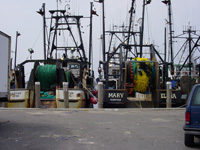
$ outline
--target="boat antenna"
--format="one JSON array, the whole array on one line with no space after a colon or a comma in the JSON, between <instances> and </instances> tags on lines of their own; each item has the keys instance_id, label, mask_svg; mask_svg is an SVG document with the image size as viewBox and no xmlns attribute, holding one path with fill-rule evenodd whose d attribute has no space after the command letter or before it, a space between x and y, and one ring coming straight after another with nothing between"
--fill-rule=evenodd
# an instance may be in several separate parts
<instances>
[{"instance_id":1,"label":"boat antenna","mask_svg":"<svg viewBox=\"0 0 200 150\"><path fill-rule=\"evenodd\" d=\"M70 5L70 0L68 0L67 2L66 0L65 11L66 9L66 14L69 15L70 15L70 8L71 10Z\"/></svg>"},{"instance_id":2,"label":"boat antenna","mask_svg":"<svg viewBox=\"0 0 200 150\"><path fill-rule=\"evenodd\" d=\"M62 0L57 0L57 11L58 9L58 4L59 2L62 3Z\"/></svg>"}]
</instances>

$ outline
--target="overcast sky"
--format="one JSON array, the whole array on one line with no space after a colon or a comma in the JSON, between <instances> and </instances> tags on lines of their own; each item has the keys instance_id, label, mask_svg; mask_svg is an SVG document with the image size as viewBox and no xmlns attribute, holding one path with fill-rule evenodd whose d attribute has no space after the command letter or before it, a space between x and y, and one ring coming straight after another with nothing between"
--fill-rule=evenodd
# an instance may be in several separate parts
<instances>
[{"instance_id":1,"label":"overcast sky","mask_svg":"<svg viewBox=\"0 0 200 150\"><path fill-rule=\"evenodd\" d=\"M32 57L34 59L39 59L43 58L43 46L42 23L42 17L35 12L42 7L42 3L46 3L46 10L53 9L57 8L57 0L16 0L18 1L10 0L1 0L0 11L0 31L1 31L11 36L12 40L12 51L16 50L15 49L16 31L20 31L21 35L18 39L18 50L17 63L21 63L28 58L29 60L29 54L28 49L33 48L35 52ZM164 28L166 25L165 19L169 20L168 19L168 11L166 5L161 2L161 0L152 0L151 4L147 6L146 14L145 19L145 33L144 41L153 42L157 47L159 51L163 51L164 35ZM195 29L200 30L200 0L172 0L173 22L174 30L176 35L182 34L184 26L192 25ZM110 30L114 24L120 26L123 22L127 24L128 18L128 12L130 8L132 0L105 0L106 30ZM98 61L101 57L99 56L101 47L100 42L101 28L101 4L94 2L94 7L99 15L100 17L94 16L94 25L93 23L94 30L93 47L95 55L95 64L94 71L97 72ZM64 9L67 4L71 5L70 6L70 13L75 14L83 15L85 17L89 17L90 9L90 3L93 0L62 0L58 6L60 9ZM84 33L84 42L87 52L89 40L89 19L85 19L85 21L82 21L84 25L83 31ZM142 9L142 0L136 0L136 20L141 19ZM182 45L177 42L174 49L177 49ZM45 16L49 16L48 11ZM197 34L200 34L199 30Z\"/></svg>"}]
</instances>

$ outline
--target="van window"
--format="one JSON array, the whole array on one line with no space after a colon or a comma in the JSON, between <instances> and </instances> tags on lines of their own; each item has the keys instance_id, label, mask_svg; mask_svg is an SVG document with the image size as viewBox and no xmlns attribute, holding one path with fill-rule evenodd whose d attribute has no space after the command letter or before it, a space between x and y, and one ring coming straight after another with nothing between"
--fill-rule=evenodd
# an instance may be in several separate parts
<instances>
[{"instance_id":1,"label":"van window","mask_svg":"<svg viewBox=\"0 0 200 150\"><path fill-rule=\"evenodd\" d=\"M192 98L192 105L200 105L200 87L198 86L195 90L194 94Z\"/></svg>"}]
</instances>

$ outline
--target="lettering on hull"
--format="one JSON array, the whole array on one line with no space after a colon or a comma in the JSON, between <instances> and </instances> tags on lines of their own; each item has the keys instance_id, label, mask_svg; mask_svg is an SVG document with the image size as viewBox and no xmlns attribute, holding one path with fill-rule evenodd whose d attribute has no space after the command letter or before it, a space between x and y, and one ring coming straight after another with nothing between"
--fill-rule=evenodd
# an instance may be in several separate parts
<instances>
[{"instance_id":1,"label":"lettering on hull","mask_svg":"<svg viewBox=\"0 0 200 150\"><path fill-rule=\"evenodd\" d=\"M108 93L108 98L123 98L124 97L124 93Z\"/></svg>"},{"instance_id":2,"label":"lettering on hull","mask_svg":"<svg viewBox=\"0 0 200 150\"><path fill-rule=\"evenodd\" d=\"M161 99L167 99L167 97L166 93L161 93ZM177 99L177 97L175 93L174 92L171 96L172 99Z\"/></svg>"},{"instance_id":3,"label":"lettering on hull","mask_svg":"<svg viewBox=\"0 0 200 150\"><path fill-rule=\"evenodd\" d=\"M179 104L183 103L181 99L181 91L172 91L171 100L172 98L172 103L175 104ZM166 103L167 95L166 90L162 90L164 91L160 91L159 98L160 103L164 103L162 104Z\"/></svg>"},{"instance_id":4,"label":"lettering on hull","mask_svg":"<svg viewBox=\"0 0 200 150\"><path fill-rule=\"evenodd\" d=\"M125 103L127 99L127 91L125 90L104 90L104 102L109 102L107 103L112 102L120 102Z\"/></svg>"}]
</instances>

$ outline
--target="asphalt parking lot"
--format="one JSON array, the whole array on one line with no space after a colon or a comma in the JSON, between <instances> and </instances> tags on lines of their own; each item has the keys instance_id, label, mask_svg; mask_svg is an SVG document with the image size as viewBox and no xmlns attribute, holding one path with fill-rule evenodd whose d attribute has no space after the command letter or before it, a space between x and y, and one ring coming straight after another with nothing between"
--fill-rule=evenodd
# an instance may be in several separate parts
<instances>
[{"instance_id":1,"label":"asphalt parking lot","mask_svg":"<svg viewBox=\"0 0 200 150\"><path fill-rule=\"evenodd\" d=\"M185 147L184 142L184 133L183 129L184 121L184 109L10 109L0 108L0 149L5 150L13 149L18 150L97 150L146 150L144 149L153 150L180 150L199 149L200 145L198 142L194 148Z\"/></svg>"}]
</instances>

